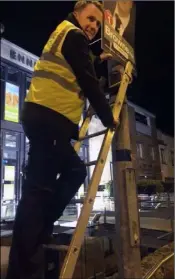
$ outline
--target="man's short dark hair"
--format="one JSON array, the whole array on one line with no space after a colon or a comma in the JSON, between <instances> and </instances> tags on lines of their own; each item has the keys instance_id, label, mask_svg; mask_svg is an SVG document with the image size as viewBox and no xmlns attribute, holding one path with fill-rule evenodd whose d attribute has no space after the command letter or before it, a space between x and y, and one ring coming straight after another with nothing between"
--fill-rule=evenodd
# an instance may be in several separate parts
<instances>
[{"instance_id":1,"label":"man's short dark hair","mask_svg":"<svg viewBox=\"0 0 175 279\"><path fill-rule=\"evenodd\" d=\"M92 4L96 6L102 13L104 12L103 5L103 4L98 1L90 1L80 0L78 1L77 1L74 7L74 12L77 11L82 11L87 5Z\"/></svg>"}]
</instances>

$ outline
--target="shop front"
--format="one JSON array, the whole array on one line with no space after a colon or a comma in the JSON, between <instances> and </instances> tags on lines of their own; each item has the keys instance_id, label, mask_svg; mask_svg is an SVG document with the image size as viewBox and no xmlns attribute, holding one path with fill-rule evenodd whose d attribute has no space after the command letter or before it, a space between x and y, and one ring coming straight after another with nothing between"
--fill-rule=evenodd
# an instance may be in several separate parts
<instances>
[{"instance_id":1,"label":"shop front","mask_svg":"<svg viewBox=\"0 0 175 279\"><path fill-rule=\"evenodd\" d=\"M20 120L21 109L26 93L29 88L34 64L38 58L19 47L4 39L1 39L1 95L0 103L1 107L0 132L0 151L1 157L0 166L1 196L1 219L13 219L15 215L16 207L20 198L21 194L22 168L25 162L27 150L27 142L25 138Z\"/></svg>"},{"instance_id":2,"label":"shop front","mask_svg":"<svg viewBox=\"0 0 175 279\"><path fill-rule=\"evenodd\" d=\"M2 171L1 195L2 209L2 217L6 217L13 218L13 217L15 213L15 206L17 201L20 194L20 189L18 189L17 185L20 185L20 140L21 134L19 133L6 130L2 130L1 132L2 146L2 163L1 167Z\"/></svg>"}]
</instances>

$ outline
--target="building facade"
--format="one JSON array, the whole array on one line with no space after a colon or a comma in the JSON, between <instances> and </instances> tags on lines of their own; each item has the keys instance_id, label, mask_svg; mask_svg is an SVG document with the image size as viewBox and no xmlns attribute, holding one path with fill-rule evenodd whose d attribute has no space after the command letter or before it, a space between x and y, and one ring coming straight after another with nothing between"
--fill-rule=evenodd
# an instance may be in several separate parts
<instances>
[{"instance_id":1,"label":"building facade","mask_svg":"<svg viewBox=\"0 0 175 279\"><path fill-rule=\"evenodd\" d=\"M0 160L1 168L0 176L1 184L1 214L3 214L7 204L12 204L15 206L16 202L19 200L21 193L22 168L26 159L28 147L28 142L24 135L20 119L22 105L27 91L29 88L34 65L38 57L30 53L10 42L4 39L1 39L1 91L0 102L1 106L0 123L0 142L1 162Z\"/></svg>"},{"instance_id":2,"label":"building facade","mask_svg":"<svg viewBox=\"0 0 175 279\"><path fill-rule=\"evenodd\" d=\"M161 174L159 154L157 134L155 118L155 115L140 107L128 101L129 118L130 126L130 133L132 153L133 165L136 170L136 175L137 181L144 179L148 179L159 180L161 179Z\"/></svg>"},{"instance_id":3,"label":"building facade","mask_svg":"<svg viewBox=\"0 0 175 279\"><path fill-rule=\"evenodd\" d=\"M136 171L136 177L137 181L144 179L150 179L161 180L161 173L159 153L157 134L156 126L155 121L155 116L146 110L128 101L129 124L130 128L131 147L131 151L133 166ZM89 160L92 161L96 160L98 156L104 136L102 135L97 137L89 139ZM100 184L105 186L108 183L113 179L112 158L112 153L110 149L103 173ZM94 116L90 125L89 134L95 133L105 129L100 120L95 116ZM90 176L92 174L94 167L90 167Z\"/></svg>"},{"instance_id":4,"label":"building facade","mask_svg":"<svg viewBox=\"0 0 175 279\"><path fill-rule=\"evenodd\" d=\"M162 181L167 182L174 182L174 138L161 132L160 130L157 130L157 134L160 160L161 170Z\"/></svg>"}]
</instances>

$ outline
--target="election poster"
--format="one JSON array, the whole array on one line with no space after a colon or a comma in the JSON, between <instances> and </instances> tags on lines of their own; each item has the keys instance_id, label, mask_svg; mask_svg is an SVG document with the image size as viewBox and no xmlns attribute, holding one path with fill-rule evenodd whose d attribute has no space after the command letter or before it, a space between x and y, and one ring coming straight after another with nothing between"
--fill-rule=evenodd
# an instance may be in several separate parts
<instances>
[{"instance_id":1,"label":"election poster","mask_svg":"<svg viewBox=\"0 0 175 279\"><path fill-rule=\"evenodd\" d=\"M104 0L104 17L102 29L102 35L101 46L104 51L113 54L113 59L108 62L108 72L109 86L113 86L116 82L117 84L120 74L120 70L125 67L127 61L131 61L135 68L135 55L134 51L135 41L135 18L136 10L135 6L134 1L130 0L122 0L112 1Z\"/></svg>"}]
</instances>

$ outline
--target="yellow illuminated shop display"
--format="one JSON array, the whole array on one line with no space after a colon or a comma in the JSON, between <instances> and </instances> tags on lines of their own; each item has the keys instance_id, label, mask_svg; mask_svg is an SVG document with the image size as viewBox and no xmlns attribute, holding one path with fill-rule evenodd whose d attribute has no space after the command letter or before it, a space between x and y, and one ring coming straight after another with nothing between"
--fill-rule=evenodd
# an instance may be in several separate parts
<instances>
[{"instance_id":1,"label":"yellow illuminated shop display","mask_svg":"<svg viewBox=\"0 0 175 279\"><path fill-rule=\"evenodd\" d=\"M19 87L13 84L7 82L6 84L5 95L5 112L4 119L10 121L14 122L18 122L19 118Z\"/></svg>"},{"instance_id":2,"label":"yellow illuminated shop display","mask_svg":"<svg viewBox=\"0 0 175 279\"><path fill-rule=\"evenodd\" d=\"M13 166L5 165L4 168L4 193L3 198L8 200L9 199L13 199L14 197L14 191L15 175L15 166ZM5 182L8 181L8 183ZM9 183L10 182L12 183Z\"/></svg>"}]
</instances>

